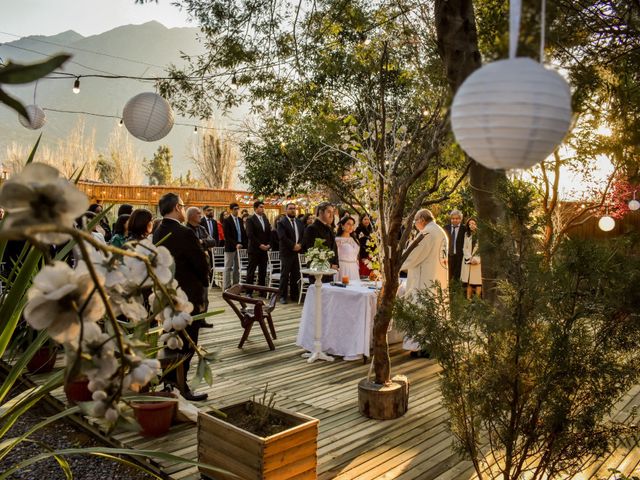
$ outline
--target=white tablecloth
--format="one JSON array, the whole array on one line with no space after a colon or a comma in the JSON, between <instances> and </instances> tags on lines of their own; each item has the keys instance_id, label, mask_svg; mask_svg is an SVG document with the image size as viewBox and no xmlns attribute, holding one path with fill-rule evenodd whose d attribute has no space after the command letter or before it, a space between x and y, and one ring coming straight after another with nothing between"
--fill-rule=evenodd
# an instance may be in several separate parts
<instances>
[{"instance_id":1,"label":"white tablecloth","mask_svg":"<svg viewBox=\"0 0 640 480\"><path fill-rule=\"evenodd\" d=\"M361 286L350 285L345 288L323 284L322 291L322 350L329 354L340 356L369 355L373 321L376 311L377 291ZM296 344L309 351L313 351L315 326L315 285L311 285L307 292Z\"/></svg>"}]
</instances>

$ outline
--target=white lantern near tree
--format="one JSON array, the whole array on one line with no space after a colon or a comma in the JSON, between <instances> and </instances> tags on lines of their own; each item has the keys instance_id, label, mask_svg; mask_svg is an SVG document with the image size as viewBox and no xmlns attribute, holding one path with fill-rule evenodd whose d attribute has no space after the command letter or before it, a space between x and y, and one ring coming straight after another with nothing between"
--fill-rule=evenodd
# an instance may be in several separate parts
<instances>
[{"instance_id":1,"label":"white lantern near tree","mask_svg":"<svg viewBox=\"0 0 640 480\"><path fill-rule=\"evenodd\" d=\"M633 194L633 199L628 202L628 206L629 210L634 211L640 209L640 202L636 198L636 191L634 191Z\"/></svg>"},{"instance_id":2,"label":"white lantern near tree","mask_svg":"<svg viewBox=\"0 0 640 480\"><path fill-rule=\"evenodd\" d=\"M459 89L454 99L451 111L452 128L457 141L469 156L486 167L494 169L528 168L549 156L562 141L569 129L571 122L571 95L567 82L557 73L528 58L514 58L491 63L474 72Z\"/></svg>"},{"instance_id":3,"label":"white lantern near tree","mask_svg":"<svg viewBox=\"0 0 640 480\"><path fill-rule=\"evenodd\" d=\"M609 215L605 215L599 219L598 226L602 231L607 232L612 231L615 227L615 220L611 217Z\"/></svg>"},{"instance_id":4,"label":"white lantern near tree","mask_svg":"<svg viewBox=\"0 0 640 480\"><path fill-rule=\"evenodd\" d=\"M146 92L137 95L130 99L125 106L123 112L123 122L129 132L138 139L150 142L159 140L167 135L171 130L174 124L174 114L168 102L158 94L151 92Z\"/></svg>"},{"instance_id":5,"label":"white lantern near tree","mask_svg":"<svg viewBox=\"0 0 640 480\"><path fill-rule=\"evenodd\" d=\"M21 124L25 127L29 129L36 130L42 128L46 122L46 116L42 108L37 105L33 104L25 107L29 118L25 118L24 116L20 115L18 117Z\"/></svg>"},{"instance_id":6,"label":"white lantern near tree","mask_svg":"<svg viewBox=\"0 0 640 480\"><path fill-rule=\"evenodd\" d=\"M571 97L569 85L558 73L529 58L516 58L517 42L519 31L521 0L510 0L510 30L509 59L497 61L486 65L472 73L459 88L454 98L451 110L452 129L456 139L468 155L487 168L497 169L528 168L549 156L563 140L571 125ZM540 58L544 56L544 8L542 14Z\"/></svg>"}]
</instances>

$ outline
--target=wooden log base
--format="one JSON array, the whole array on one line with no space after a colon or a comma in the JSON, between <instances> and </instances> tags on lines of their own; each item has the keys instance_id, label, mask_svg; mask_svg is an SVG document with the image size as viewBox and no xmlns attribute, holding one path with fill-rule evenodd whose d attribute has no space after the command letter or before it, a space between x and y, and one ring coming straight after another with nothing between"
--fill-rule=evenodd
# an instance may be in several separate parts
<instances>
[{"instance_id":1,"label":"wooden log base","mask_svg":"<svg viewBox=\"0 0 640 480\"><path fill-rule=\"evenodd\" d=\"M383 385L372 382L367 379L361 380L358 385L359 406L359 410L362 415L374 419L385 420L398 418L404 415L408 409L409 387L409 382L406 376L398 375L392 378L391 384L387 385Z\"/></svg>"}]
</instances>

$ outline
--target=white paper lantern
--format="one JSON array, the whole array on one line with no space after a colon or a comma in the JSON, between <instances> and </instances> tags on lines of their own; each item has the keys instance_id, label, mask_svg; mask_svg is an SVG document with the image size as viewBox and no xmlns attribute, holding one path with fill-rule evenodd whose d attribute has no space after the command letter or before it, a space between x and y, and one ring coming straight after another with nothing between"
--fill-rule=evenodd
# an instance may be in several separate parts
<instances>
[{"instance_id":1,"label":"white paper lantern","mask_svg":"<svg viewBox=\"0 0 640 480\"><path fill-rule=\"evenodd\" d=\"M125 106L123 112L123 121L126 127L131 134L138 139L150 142L159 140L167 135L172 129L174 122L174 115L170 105L166 100L159 95L152 92L146 92L137 95L130 99Z\"/></svg>"},{"instance_id":2,"label":"white paper lantern","mask_svg":"<svg viewBox=\"0 0 640 480\"><path fill-rule=\"evenodd\" d=\"M600 218L598 224L599 228L603 231L608 232L614 229L615 225L615 220L611 217L607 215Z\"/></svg>"},{"instance_id":3,"label":"white paper lantern","mask_svg":"<svg viewBox=\"0 0 640 480\"><path fill-rule=\"evenodd\" d=\"M487 64L468 77L458 90L453 101L451 112L452 129L459 144L474 160L491 169L528 168L549 156L562 141L569 129L572 115L570 89L566 81L557 73L528 58L513 58Z\"/></svg>"},{"instance_id":4,"label":"white paper lantern","mask_svg":"<svg viewBox=\"0 0 640 480\"><path fill-rule=\"evenodd\" d=\"M42 128L46 122L46 116L42 108L36 105L32 104L25 107L26 110L29 117L28 119L23 116L19 114L18 118L20 123L25 127L29 129L36 130Z\"/></svg>"},{"instance_id":5,"label":"white paper lantern","mask_svg":"<svg viewBox=\"0 0 640 480\"><path fill-rule=\"evenodd\" d=\"M640 201L639 201L634 198L635 199L630 200L628 204L628 208L632 211L636 211L636 210L640 209Z\"/></svg>"}]
</instances>

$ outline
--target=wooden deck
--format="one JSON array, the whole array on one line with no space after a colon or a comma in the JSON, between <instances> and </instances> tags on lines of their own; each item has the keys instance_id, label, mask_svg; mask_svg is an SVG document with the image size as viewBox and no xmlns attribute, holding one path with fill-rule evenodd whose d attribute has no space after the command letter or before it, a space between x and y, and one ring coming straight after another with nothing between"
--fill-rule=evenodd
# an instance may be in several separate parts
<instances>
[{"instance_id":1,"label":"wooden deck","mask_svg":"<svg viewBox=\"0 0 640 480\"><path fill-rule=\"evenodd\" d=\"M392 347L392 373L408 375L411 383L409 412L403 418L391 421L377 421L361 417L357 407L357 382L367 374L368 367L361 362L347 362L340 360L310 364L300 357L302 351L295 343L301 311L300 305L278 305L274 316L278 337L275 351L269 351L259 328L255 329L242 350L236 348L242 331L238 321L227 307L225 314L212 318L216 328L201 330L201 344L209 349L220 348L220 362L215 365L213 387L197 391L208 391L209 400L197 405L205 410L207 405L224 406L259 395L267 382L269 390L276 393L277 405L318 418L320 422L318 449L318 479L431 479L448 480L473 478L473 466L453 453L451 436L447 429L447 414L441 403L438 385L439 366L434 360L412 359L396 345ZM148 439L131 432L117 434L116 439L132 449L151 448L193 459L197 457L196 424L181 424L173 427L169 434L159 439ZM608 457L589 461L579 479L609 478L609 468L615 468L627 474L640 473L640 448L627 445L619 448ZM185 464L161 463L164 471L176 479L200 479L197 469ZM633 405L640 404L640 385L632 390L620 404L616 417L619 421L629 417ZM223 307L219 289L211 294L211 309Z\"/></svg>"}]
</instances>

